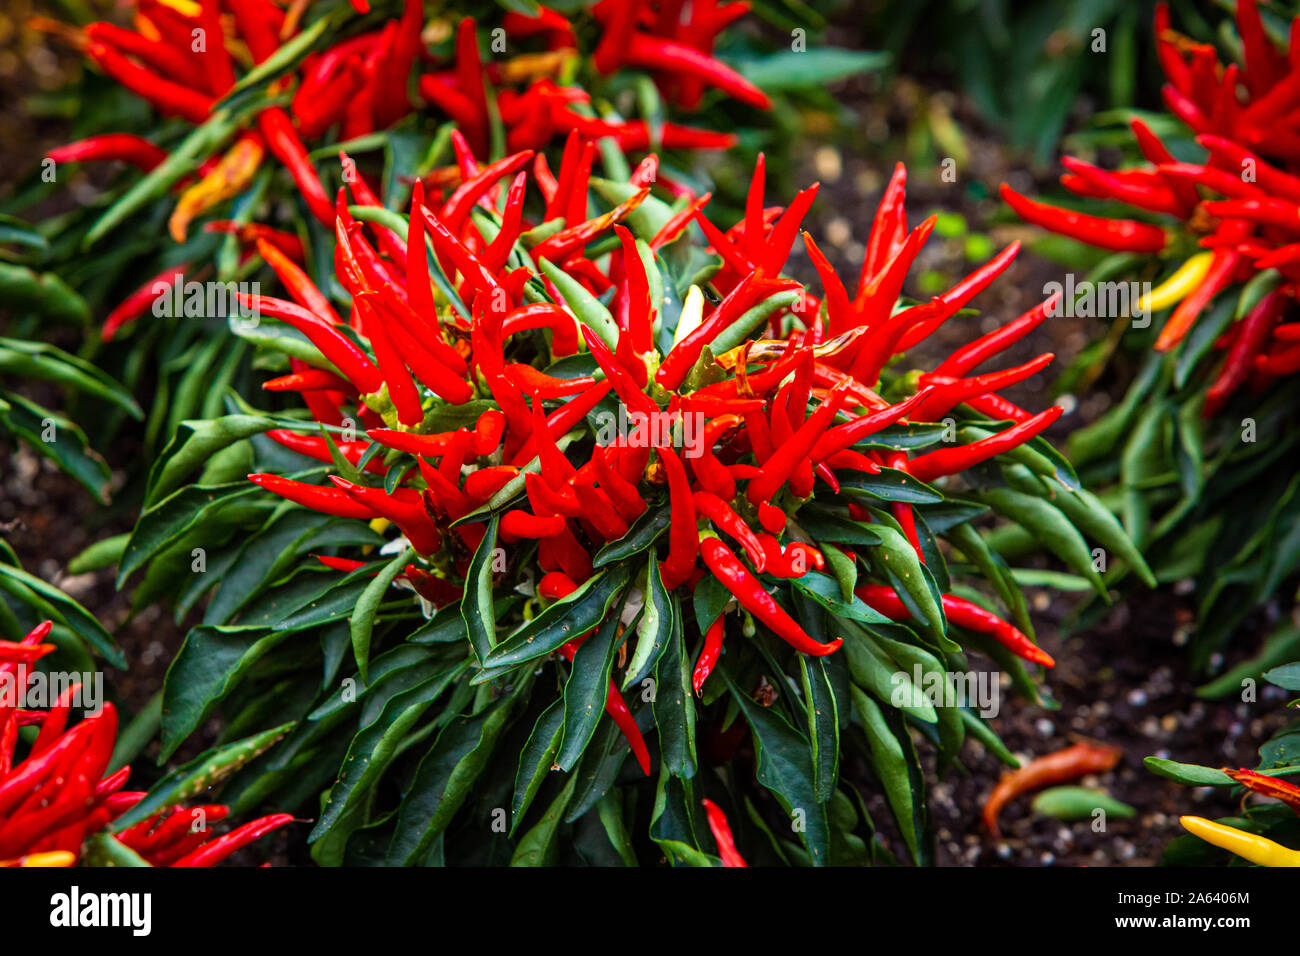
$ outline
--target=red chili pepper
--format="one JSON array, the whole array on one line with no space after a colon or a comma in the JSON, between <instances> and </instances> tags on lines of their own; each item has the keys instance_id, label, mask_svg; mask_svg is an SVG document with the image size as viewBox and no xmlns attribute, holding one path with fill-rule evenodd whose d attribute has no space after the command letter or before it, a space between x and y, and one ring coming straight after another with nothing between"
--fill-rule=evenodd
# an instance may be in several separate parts
<instances>
[{"instance_id":1,"label":"red chili pepper","mask_svg":"<svg viewBox=\"0 0 1300 956\"><path fill-rule=\"evenodd\" d=\"M1041 227L1101 248L1127 252L1154 253L1164 249L1168 241L1167 233L1159 227L1127 219L1107 219L1075 212L1028 199L1004 183L1000 188L1001 197L1025 220Z\"/></svg>"},{"instance_id":2,"label":"red chili pepper","mask_svg":"<svg viewBox=\"0 0 1300 956\"><path fill-rule=\"evenodd\" d=\"M828 429L818 438L808 454L813 462L827 461L842 451L909 415L913 409L926 400L931 393L928 388L921 388L914 395L897 404L889 406L882 410L858 417L848 423Z\"/></svg>"},{"instance_id":3,"label":"red chili pepper","mask_svg":"<svg viewBox=\"0 0 1300 956\"><path fill-rule=\"evenodd\" d=\"M326 227L334 226L334 208L309 157L306 149L294 128L291 119L282 108L272 107L261 112L257 118L258 126L270 151L288 170L313 215Z\"/></svg>"},{"instance_id":4,"label":"red chili pepper","mask_svg":"<svg viewBox=\"0 0 1300 956\"><path fill-rule=\"evenodd\" d=\"M321 352L356 388L362 395L377 392L385 382L379 371L364 352L353 342L327 321L291 302L259 295L249 295L237 292L236 296L241 305L257 314L264 314L285 322L306 336Z\"/></svg>"},{"instance_id":5,"label":"red chili pepper","mask_svg":"<svg viewBox=\"0 0 1300 956\"><path fill-rule=\"evenodd\" d=\"M103 71L166 115L178 116L198 125L207 120L214 102L213 98L190 87L167 79L152 71L136 64L114 48L100 41L91 40L87 47L87 53Z\"/></svg>"},{"instance_id":6,"label":"red chili pepper","mask_svg":"<svg viewBox=\"0 0 1300 956\"><path fill-rule=\"evenodd\" d=\"M558 515L539 516L515 509L506 512L502 515L500 528L503 540L532 539L553 538L563 533L567 526L565 517Z\"/></svg>"},{"instance_id":7,"label":"red chili pepper","mask_svg":"<svg viewBox=\"0 0 1300 956\"><path fill-rule=\"evenodd\" d=\"M69 162L122 161L136 166L147 173L167 158L168 152L141 137L123 132L90 137L49 150L45 156L57 163Z\"/></svg>"},{"instance_id":8,"label":"red chili pepper","mask_svg":"<svg viewBox=\"0 0 1300 956\"><path fill-rule=\"evenodd\" d=\"M1201 312L1208 304L1230 281L1233 273L1240 261L1240 256L1233 250L1225 248L1215 249L1209 270L1199 286L1181 301L1161 330L1155 345L1156 351L1169 351L1180 343Z\"/></svg>"},{"instance_id":9,"label":"red chili pepper","mask_svg":"<svg viewBox=\"0 0 1300 956\"><path fill-rule=\"evenodd\" d=\"M616 362L615 357L596 333L584 325L582 329L583 336L593 357L623 404L632 412L646 417L651 420L662 411L652 398L639 388L629 372Z\"/></svg>"},{"instance_id":10,"label":"red chili pepper","mask_svg":"<svg viewBox=\"0 0 1300 956\"><path fill-rule=\"evenodd\" d=\"M372 314L379 318L381 331L396 351L389 358L398 358L401 364L407 366L421 383L451 404L464 404L473 397L473 389L467 380L442 361L442 355L455 356L457 362L464 363L460 356L442 342L428 335L417 337L399 315L395 315L392 305L403 308L405 303L376 293L361 292L353 300L358 305L364 303L370 307L370 312L362 311L363 323L366 316ZM409 418L403 415L399 404L399 418L403 424L415 425L423 420L423 411L416 412L414 404L408 408ZM384 370L385 346L371 337L381 369ZM391 395L394 386L390 376L386 373Z\"/></svg>"},{"instance_id":11,"label":"red chili pepper","mask_svg":"<svg viewBox=\"0 0 1300 956\"><path fill-rule=\"evenodd\" d=\"M338 517L370 520L380 516L379 512L336 488L312 485L266 473L248 474L248 479L269 491L297 504L320 512Z\"/></svg>"},{"instance_id":12,"label":"red chili pepper","mask_svg":"<svg viewBox=\"0 0 1300 956\"><path fill-rule=\"evenodd\" d=\"M913 419L919 421L938 421L953 408L970 398L993 392L1020 382L1035 375L1053 361L1054 353L1045 353L1028 362L1014 368L963 378L957 378L930 373L920 375L919 384L930 386L934 389L912 414Z\"/></svg>"},{"instance_id":13,"label":"red chili pepper","mask_svg":"<svg viewBox=\"0 0 1300 956\"><path fill-rule=\"evenodd\" d=\"M702 353L705 346L747 310L761 300L778 292L799 287L793 280L763 278L756 272L747 275L696 329L686 335L665 357L655 376L657 382L668 391L676 391Z\"/></svg>"},{"instance_id":14,"label":"red chili pepper","mask_svg":"<svg viewBox=\"0 0 1300 956\"><path fill-rule=\"evenodd\" d=\"M712 193L705 193L691 201L688 205L668 219L651 240L649 244L652 250L656 251L677 239L690 224L692 220L698 218L701 210L712 199Z\"/></svg>"},{"instance_id":15,"label":"red chili pepper","mask_svg":"<svg viewBox=\"0 0 1300 956\"><path fill-rule=\"evenodd\" d=\"M1276 289L1260 300L1240 322L1240 327L1218 376L1206 392L1202 415L1207 419L1216 414L1248 379L1258 354L1268 340L1274 324L1286 309L1289 301Z\"/></svg>"},{"instance_id":16,"label":"red chili pepper","mask_svg":"<svg viewBox=\"0 0 1300 956\"><path fill-rule=\"evenodd\" d=\"M273 814L250 822L214 840L207 842L192 852L170 864L177 867L203 867L215 865L239 850L269 833L293 821L291 814Z\"/></svg>"},{"instance_id":17,"label":"red chili pepper","mask_svg":"<svg viewBox=\"0 0 1300 956\"><path fill-rule=\"evenodd\" d=\"M721 652L725 628L724 624L725 620L724 615L720 614L706 632L704 645L696 663L692 679L692 687L697 696L701 695L702 688L718 659Z\"/></svg>"},{"instance_id":18,"label":"red chili pepper","mask_svg":"<svg viewBox=\"0 0 1300 956\"><path fill-rule=\"evenodd\" d=\"M329 480L351 498L365 505L377 514L393 522L403 533L417 552L427 555L435 553L441 548L441 536L425 509L422 497L413 489L399 488L390 493L378 488L370 488L353 483L339 476L331 475ZM428 479L425 463L421 458L421 473Z\"/></svg>"},{"instance_id":19,"label":"red chili pepper","mask_svg":"<svg viewBox=\"0 0 1300 956\"><path fill-rule=\"evenodd\" d=\"M754 617L797 650L813 656L826 656L838 650L843 640L838 638L827 644L818 643L808 636L803 630L776 602L722 541L711 533L699 538L699 550L709 568L718 579Z\"/></svg>"},{"instance_id":20,"label":"red chili pepper","mask_svg":"<svg viewBox=\"0 0 1300 956\"><path fill-rule=\"evenodd\" d=\"M1063 166L1076 176L1094 186L1102 196L1126 203L1140 209L1176 216L1182 215L1184 207L1172 190L1161 180L1150 182L1136 182L1133 177L1107 171L1073 157L1065 156L1061 161Z\"/></svg>"},{"instance_id":21,"label":"red chili pepper","mask_svg":"<svg viewBox=\"0 0 1300 956\"><path fill-rule=\"evenodd\" d=\"M287 429L273 429L265 433L267 437L289 449L303 455L325 463L333 462L326 439L320 435L305 434ZM361 441L339 442L336 446L345 459L355 466L370 447L369 442ZM382 475L387 473L388 469L377 456L366 463L365 470L371 473Z\"/></svg>"},{"instance_id":22,"label":"red chili pepper","mask_svg":"<svg viewBox=\"0 0 1300 956\"><path fill-rule=\"evenodd\" d=\"M765 551L756 535L726 501L707 491L697 491L691 496L696 513L710 520L714 525L737 541L744 548L757 572L761 573L765 570L766 558Z\"/></svg>"},{"instance_id":23,"label":"red chili pepper","mask_svg":"<svg viewBox=\"0 0 1300 956\"><path fill-rule=\"evenodd\" d=\"M346 392L353 391L352 384L331 372L324 370L311 368L266 381L262 386L264 390L276 392L285 391L339 391Z\"/></svg>"},{"instance_id":24,"label":"red chili pepper","mask_svg":"<svg viewBox=\"0 0 1300 956\"><path fill-rule=\"evenodd\" d=\"M1002 352L1037 328L1044 320L1056 310L1063 295L1059 291L1015 320L977 338L954 351L935 370L935 375L961 376L990 358Z\"/></svg>"},{"instance_id":25,"label":"red chili pepper","mask_svg":"<svg viewBox=\"0 0 1300 956\"><path fill-rule=\"evenodd\" d=\"M1053 406L1028 420L995 435L964 446L937 450L911 460L908 466L908 472L919 480L928 482L944 476L958 473L1025 443L1043 431L1058 419L1064 411L1063 406Z\"/></svg>"},{"instance_id":26,"label":"red chili pepper","mask_svg":"<svg viewBox=\"0 0 1300 956\"><path fill-rule=\"evenodd\" d=\"M479 468L467 475L464 481L463 490L468 498L477 503L485 502L489 500L520 473L519 469L512 466L503 465Z\"/></svg>"},{"instance_id":27,"label":"red chili pepper","mask_svg":"<svg viewBox=\"0 0 1300 956\"><path fill-rule=\"evenodd\" d=\"M194 35L191 31L185 45L192 52L200 52L199 61L208 80L210 90L215 97L223 96L236 82L232 59L225 43L225 33L222 25L219 0L198 0L199 5L198 20L204 43L201 51L194 50Z\"/></svg>"},{"instance_id":28,"label":"red chili pepper","mask_svg":"<svg viewBox=\"0 0 1300 956\"><path fill-rule=\"evenodd\" d=\"M1296 814L1300 816L1300 787L1275 777L1244 768L1234 770L1226 767L1222 771L1236 782L1251 791L1280 801L1292 809Z\"/></svg>"},{"instance_id":29,"label":"red chili pepper","mask_svg":"<svg viewBox=\"0 0 1300 956\"><path fill-rule=\"evenodd\" d=\"M838 411L847 395L847 389L837 386L830 395L794 434L790 440L774 450L771 456L763 463L761 475L750 482L746 489L746 496L754 504L770 502L800 461L806 461Z\"/></svg>"},{"instance_id":30,"label":"red chili pepper","mask_svg":"<svg viewBox=\"0 0 1300 956\"><path fill-rule=\"evenodd\" d=\"M747 867L746 862L737 850L726 816L718 806L706 798L702 800L709 826L719 851L724 867Z\"/></svg>"},{"instance_id":31,"label":"red chili pepper","mask_svg":"<svg viewBox=\"0 0 1300 956\"><path fill-rule=\"evenodd\" d=\"M597 479L601 487L623 520L630 523L642 514L649 507L639 493L635 484L624 477L610 460L615 457L615 449L611 447L602 448L598 446L593 451L592 461L596 469Z\"/></svg>"},{"instance_id":32,"label":"red chili pepper","mask_svg":"<svg viewBox=\"0 0 1300 956\"><path fill-rule=\"evenodd\" d=\"M122 327L134 321L150 308L159 297L170 294L176 285L184 281L184 271L189 268L188 264L183 263L177 266L169 268L150 279L115 307L105 319L101 329L101 338L105 341L111 340Z\"/></svg>"},{"instance_id":33,"label":"red chili pepper","mask_svg":"<svg viewBox=\"0 0 1300 956\"><path fill-rule=\"evenodd\" d=\"M1011 624L971 602L951 594L946 594L941 597L945 616L954 624L991 637L1016 655L1026 660L1049 668L1054 666L1054 659ZM855 594L876 611L892 619L907 619L912 615L894 589L881 585L862 585L855 590Z\"/></svg>"},{"instance_id":34,"label":"red chili pepper","mask_svg":"<svg viewBox=\"0 0 1300 956\"><path fill-rule=\"evenodd\" d=\"M669 552L659 569L666 589L673 590L686 582L694 571L696 558L700 550L697 530L695 506L685 469L678 455L670 447L658 447L657 451L668 480L670 503L670 519Z\"/></svg>"},{"instance_id":35,"label":"red chili pepper","mask_svg":"<svg viewBox=\"0 0 1300 956\"><path fill-rule=\"evenodd\" d=\"M580 421L607 395L611 388L609 380L594 385L586 392L573 399L550 414L547 418L547 431L552 439L564 435ZM529 417L528 436L510 459L510 463L522 467L535 456L537 436L531 433L531 419Z\"/></svg>"},{"instance_id":36,"label":"red chili pepper","mask_svg":"<svg viewBox=\"0 0 1300 956\"><path fill-rule=\"evenodd\" d=\"M340 318L328 300L306 273L279 248L274 244L260 237L256 242L258 252L276 274L297 302L318 318L326 319L335 324L342 324Z\"/></svg>"}]
</instances>

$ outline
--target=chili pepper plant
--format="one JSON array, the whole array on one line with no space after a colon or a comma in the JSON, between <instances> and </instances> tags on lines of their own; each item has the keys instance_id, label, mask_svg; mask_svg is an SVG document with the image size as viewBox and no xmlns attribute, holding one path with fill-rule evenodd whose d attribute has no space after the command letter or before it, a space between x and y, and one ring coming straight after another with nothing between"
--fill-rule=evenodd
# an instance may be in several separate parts
<instances>
[{"instance_id":1,"label":"chili pepper plant","mask_svg":"<svg viewBox=\"0 0 1300 956\"><path fill-rule=\"evenodd\" d=\"M1171 115L1130 122L1140 163L1113 171L1067 156L1061 182L1088 212L1030 200L1004 184L1001 194L1023 220L1109 253L1079 287L1086 291L1138 279L1155 287L1132 297L1133 305L1067 376L1067 384L1086 388L1107 362L1130 382L1124 395L1100 420L1071 436L1069 449L1086 482L1114 510L1162 583L1195 578L1199 609L1189 648L1194 667L1206 672L1235 632L1294 613L1300 515L1300 478L1288 464L1300 450L1300 331L1295 305L1300 228L1300 149L1291 116L1300 105L1300 70L1295 65L1295 46L1281 48L1253 0L1237 3L1234 43L1240 60L1223 66L1214 47L1176 34L1164 4L1155 13L1156 51L1167 80L1162 94ZM1284 627L1268 639L1251 668L1254 676L1300 651L1293 628ZM1131 570L1120 565L1108 578L1115 583ZM1097 215L1124 205L1128 217Z\"/></svg>"},{"instance_id":2,"label":"chili pepper plant","mask_svg":"<svg viewBox=\"0 0 1300 956\"><path fill-rule=\"evenodd\" d=\"M993 759L1016 762L948 678L987 657L1028 700L1044 699L1032 671L1055 663L1037 644L1016 575L984 541L990 521L1023 528L1104 596L1089 543L1146 568L1117 522L1042 435L1062 410L1025 411L997 392L1042 371L1052 356L998 370L995 358L1045 320L1051 300L960 348L932 370L913 369L906 355L945 322L970 322L966 307L1013 262L1015 244L930 301L899 300L903 282L934 221L907 228L901 165L875 214L857 283L844 283L802 227L818 186L769 208L761 157L739 221L714 222L707 194L672 204L651 155L626 174L575 135L553 175L526 149L481 166L466 141L463 185L441 198L417 181L404 214L336 197L332 282L318 284L273 252L267 257L285 293L240 296L261 321L230 326L255 352L263 388L223 394L224 415L183 421L149 475L143 511L130 538L108 554L137 601L202 614L168 671L161 710L164 760L216 713L232 736L293 722L285 741L230 780L227 800L312 815L311 855L322 864L737 862L819 865L892 858L863 802L866 787L885 793L903 857L923 864L934 852L918 739L946 769L962 759L968 735ZM782 274L795 242L803 242L820 278L820 295Z\"/></svg>"},{"instance_id":3,"label":"chili pepper plant","mask_svg":"<svg viewBox=\"0 0 1300 956\"><path fill-rule=\"evenodd\" d=\"M147 451L156 451L189 417L214 417L226 387L251 388L247 345L229 338L223 319L235 307L227 289L249 282L263 263L259 243L327 280L334 186L345 177L356 202L373 205L376 189L399 206L418 177L433 194L453 191L468 172L450 134L478 154L540 148L573 132L600 143L610 158L654 149L664 154L663 181L693 182L691 153L733 146L743 125L772 102L758 87L712 54L720 36L749 10L744 2L692 7L612 1L575 7L568 15L540 6L530 14L479 2L427 13L421 0L353 5L340 0L284 7L268 0L203 0L189 5L144 0L130 5L130 19L71 24L38 19L36 25L84 54L91 68L77 92L78 140L52 150L2 211L15 217L67 188L85 166L108 171L92 200L34 225L7 218L0 281L16 320L0 346L0 367L7 376L52 381L72 394L66 411L39 406L22 390L0 392L0 426L58 464L105 500L110 472L85 433L99 435L99 449L131 419ZM74 326L72 354L50 344L50 322ZM677 115L708 108L712 130L677 123ZM131 396L156 395L146 414ZM42 436L54 423L61 440Z\"/></svg>"},{"instance_id":4,"label":"chili pepper plant","mask_svg":"<svg viewBox=\"0 0 1300 956\"><path fill-rule=\"evenodd\" d=\"M219 783L230 771L271 746L286 731L284 727L199 759L150 792L123 790L131 775L130 766L117 766L118 718L113 703L96 701L94 711L69 728L69 721L82 697L82 683L68 684L46 706L30 707L26 699L39 675L33 666L58 648L47 641L54 622L45 620L17 642L0 642L0 835L0 866L68 867L82 860L93 864L120 866L212 866L294 819L289 814L273 814L249 822L217 837L210 826L229 817L230 807L214 804L186 808L180 802Z\"/></svg>"},{"instance_id":5,"label":"chili pepper plant","mask_svg":"<svg viewBox=\"0 0 1300 956\"><path fill-rule=\"evenodd\" d=\"M1165 863L1172 865L1208 865L1241 859L1260 866L1300 866L1300 791L1295 775L1300 773L1295 746L1300 737L1300 722L1293 720L1285 724L1259 748L1259 762L1255 769L1206 767L1155 757L1146 758L1147 769L1188 786L1230 788L1241 797L1240 813L1213 822L1197 816L1183 816L1182 825L1192 834L1173 840L1165 851ZM1293 662L1268 670L1263 680L1291 694L1300 689L1300 666Z\"/></svg>"}]
</instances>

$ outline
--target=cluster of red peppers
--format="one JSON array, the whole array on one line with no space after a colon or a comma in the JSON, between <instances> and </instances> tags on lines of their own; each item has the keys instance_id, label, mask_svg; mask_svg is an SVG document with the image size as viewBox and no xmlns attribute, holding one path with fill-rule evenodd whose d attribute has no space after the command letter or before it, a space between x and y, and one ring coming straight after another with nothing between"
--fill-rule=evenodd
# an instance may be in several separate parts
<instances>
[{"instance_id":1,"label":"cluster of red peppers","mask_svg":"<svg viewBox=\"0 0 1300 956\"><path fill-rule=\"evenodd\" d=\"M1279 52L1265 31L1255 0L1240 0L1235 15L1245 63L1222 66L1213 47L1190 40L1172 30L1167 5L1158 4L1155 27L1159 61L1168 81L1162 91L1169 111L1189 127L1207 153L1203 163L1180 162L1142 120L1132 119L1132 129L1146 165L1113 171L1067 156L1061 185L1081 197L1122 202L1144 213L1178 220L1174 230L1142 219L1106 218L1033 201L1003 184L1002 197L1025 221L1097 247L1125 253L1185 256L1195 245L1204 250L1191 255L1138 305L1152 312L1173 308L1158 334L1156 349L1166 352L1179 346L1216 296L1241 283L1270 271L1267 293L1249 303L1249 310L1212 344L1225 355L1207 392L1202 414L1210 418L1246 384L1258 393L1277 379L1300 372L1300 329L1292 308L1300 283L1300 19L1293 21L1289 53Z\"/></svg>"},{"instance_id":2,"label":"cluster of red peppers","mask_svg":"<svg viewBox=\"0 0 1300 956\"><path fill-rule=\"evenodd\" d=\"M112 824L146 797L147 793L123 790L131 774L128 766L107 774L117 737L117 714L111 702L69 728L68 723L80 684L71 684L47 710L18 707L34 663L56 648L45 640L53 626L47 621L30 631L20 642L0 642L0 682L8 691L0 701L0 866L72 866L78 861L87 838L109 830ZM115 838L152 866L214 866L237 851L294 819L288 814L270 814L216 837L209 827L230 814L224 805L186 808L174 805L118 832ZM40 728L22 756L19 733L25 727Z\"/></svg>"},{"instance_id":3,"label":"cluster of red peppers","mask_svg":"<svg viewBox=\"0 0 1300 956\"><path fill-rule=\"evenodd\" d=\"M901 166L875 217L857 293L851 298L809 236L803 235L825 284L827 305L781 273L817 187L801 192L788 208L764 208L761 160L744 219L724 231L704 217L708 197L684 197L677 210L649 195L656 159L651 155L623 185L601 181L624 200L603 213L590 208L594 144L572 136L555 176L528 150L480 168L463 141L464 183L440 202L417 185L407 218L356 216L340 194L336 219L335 272L351 298L350 314L340 317L299 266L264 241L259 247L293 299L249 295L244 304L299 331L319 350L321 361L265 383L272 392L299 392L318 423L361 422L365 436L337 444L330 436L277 429L271 438L322 463L340 454L358 470L322 486L267 473L250 479L281 497L327 514L396 526L419 558L404 569L402 579L436 607L457 601L490 517L499 521L499 541L536 541L536 597L545 605L568 598L593 576L595 554L665 505L666 543L656 567L664 588L692 590L706 574L717 579L752 620L804 654L830 655L841 645L810 636L771 594L771 583L825 567L827 543L854 557L847 542L812 542L788 520L807 499L836 500L842 475L904 473L924 482L952 476L1030 441L1061 415L1060 407L1032 415L996 393L1044 367L1050 354L1015 369L974 375L974 369L1032 331L1052 305L1050 301L962 348L912 385L881 381L884 365L928 336L1005 270L1018 250L1012 246L939 297L894 312L904 277L933 223L907 231ZM870 445L870 437L894 424L940 420L962 404L1012 423L989 438L914 455ZM663 327L664 279L655 250L680 239L696 221L722 261L710 281L714 302L692 285L673 329ZM1014 626L961 597L945 594L942 606L952 622L989 636L1026 660L1051 667L1052 659ZM650 753L613 682L605 705L648 774ZM698 693L722 652L725 613L708 629L692 680ZM859 587L857 597L888 618L908 618L907 604L887 585ZM911 504L895 502L892 513L924 562ZM434 430L425 423L460 406L475 408L461 428ZM592 444L583 439L601 416L631 427ZM540 370L551 361L579 361L588 363L563 375ZM323 557L332 567L354 570L360 563ZM852 518L871 521L868 509L849 503ZM588 633L560 648L571 659ZM541 217L525 217L531 191ZM647 236L638 238L623 223L639 223ZM912 391L891 402L881 391Z\"/></svg>"},{"instance_id":4,"label":"cluster of red peppers","mask_svg":"<svg viewBox=\"0 0 1300 956\"><path fill-rule=\"evenodd\" d=\"M652 130L647 122L596 117L589 92L572 82L579 56L574 25L559 12L540 6L534 16L512 11L500 23L507 49L519 55L484 63L479 25L471 18L425 22L422 0L405 0L402 15L306 55L292 72L274 81L272 92L292 92L287 107L267 106L222 158L207 161L181 203L185 214L172 233L183 240L185 221L246 188L267 151L284 165L314 217L332 226L332 205L306 146L334 129L340 142L387 129L416 109L429 108L453 121L477 153L488 151L494 122L500 120L509 149L537 148L574 131L589 139L612 137L625 152L647 150L654 143L669 149L724 149L734 144L735 136L666 122ZM151 104L160 113L203 125L248 70L297 52L286 46L300 36L306 3L293 3L287 10L270 0L196 0L192 10L160 0L137 0L131 28L107 22L94 22L81 31L51 25L62 36L72 38L99 70ZM761 109L771 104L758 88L710 54L717 33L749 10L748 3L693 4L684 18L681 1L652 4L604 0L591 10L603 37L589 58L598 74L633 68L651 71L676 104L695 108L704 89L716 89ZM169 157L158 145L130 133L109 133L59 147L47 155L56 162L123 161L149 172ZM454 32L451 59L439 64L425 43L426 30ZM522 52L537 36L543 45L542 52Z\"/></svg>"}]
</instances>

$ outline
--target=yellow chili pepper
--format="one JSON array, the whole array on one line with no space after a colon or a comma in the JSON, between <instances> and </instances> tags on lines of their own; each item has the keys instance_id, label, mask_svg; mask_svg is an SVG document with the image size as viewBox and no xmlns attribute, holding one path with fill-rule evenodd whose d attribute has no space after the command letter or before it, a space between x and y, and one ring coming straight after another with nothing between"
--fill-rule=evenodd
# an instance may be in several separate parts
<instances>
[{"instance_id":1,"label":"yellow chili pepper","mask_svg":"<svg viewBox=\"0 0 1300 956\"><path fill-rule=\"evenodd\" d=\"M18 858L0 861L0 868L9 867L72 867L76 861L76 855L68 851L51 851L47 852L30 854Z\"/></svg>"},{"instance_id":2,"label":"yellow chili pepper","mask_svg":"<svg viewBox=\"0 0 1300 956\"><path fill-rule=\"evenodd\" d=\"M169 7L178 13L188 18L195 18L199 16L200 10L199 4L193 0L159 0L163 5Z\"/></svg>"},{"instance_id":3,"label":"yellow chili pepper","mask_svg":"<svg viewBox=\"0 0 1300 956\"><path fill-rule=\"evenodd\" d=\"M1227 850L1250 862L1267 867L1300 867L1300 851L1292 850L1266 838L1196 816L1182 816L1179 821L1186 830L1211 844Z\"/></svg>"},{"instance_id":4,"label":"yellow chili pepper","mask_svg":"<svg viewBox=\"0 0 1300 956\"><path fill-rule=\"evenodd\" d=\"M252 180L262 161L265 151L260 138L246 134L231 148L205 177L188 188L180 198L170 218L168 226L171 236L178 242L184 242L189 224L193 219L222 202L242 192Z\"/></svg>"},{"instance_id":5,"label":"yellow chili pepper","mask_svg":"<svg viewBox=\"0 0 1300 956\"><path fill-rule=\"evenodd\" d=\"M1174 306L1199 286L1209 271L1213 256L1212 252L1206 251L1192 255L1166 280L1140 299L1134 311L1141 313L1159 311Z\"/></svg>"}]
</instances>

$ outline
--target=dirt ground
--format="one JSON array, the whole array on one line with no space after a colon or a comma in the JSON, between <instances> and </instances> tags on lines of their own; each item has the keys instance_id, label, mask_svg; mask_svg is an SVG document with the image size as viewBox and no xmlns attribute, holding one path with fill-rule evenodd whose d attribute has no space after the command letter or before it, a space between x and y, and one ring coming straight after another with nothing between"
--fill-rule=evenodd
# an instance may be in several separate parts
<instances>
[{"instance_id":1,"label":"dirt ground","mask_svg":"<svg viewBox=\"0 0 1300 956\"><path fill-rule=\"evenodd\" d=\"M1255 714L1278 713L1279 707L1200 701L1182 649L1192 605L1172 592L1145 595L1111 611L1099 628L1065 637L1056 626L1070 611L1071 598L1035 588L1030 595L1041 642L1059 663L1045 680L1060 709L1027 706L1007 695L995 726L1013 752L1027 759L1086 736L1123 747L1126 756L1118 769L1095 782L1139 811L1134 820L1111 820L1106 833L1094 833L1088 822L1069 824L1030 816L1027 797L1012 803L1002 814L1004 841L994 843L979 824L979 809L1000 775L1000 765L973 742L962 755L968 772L951 772L932 788L930 804L939 837L939 862L944 865L1150 865L1158 862L1164 845L1178 832L1179 813L1222 814L1233 809L1225 794L1176 786L1143 770L1141 761L1147 754L1212 765L1254 765L1256 748L1273 727ZM184 631L154 608L130 618L127 597L114 591L110 571L70 579L62 571L69 559L94 540L129 528L129 516L119 514L108 521L79 486L28 452L0 445L0 533L12 544L27 568L67 590L114 630L133 666L129 672L109 672L108 682L128 709L138 708L156 692ZM855 276L871 217L893 162L880 161L921 91L906 86L885 97L867 85L847 90L854 117L839 147L813 136L797 149L800 184L820 179L823 189L809 227L845 275ZM960 212L977 229L997 208L989 198L1002 178L1029 189L1035 180L980 133L980 123L959 103L952 104L971 153L955 184L940 182L937 165L910 165L909 220L912 226L931 211ZM1026 253L980 300L980 331L1002 323L1041 301L1043 284L1059 276L1058 268ZM1042 325L1037 338L1010 359L1019 362L1049 347L1063 366L1098 332L1081 320L1060 320ZM954 280L973 266L963 259L964 240L934 238L906 290L918 296L917 274L933 271ZM1057 436L1095 420L1112 399L1103 389L1080 403L1066 397L1067 413L1055 430ZM1047 376L1037 376L1009 396L1031 408L1043 408L1050 398ZM6 108L0 134L59 138L43 123L36 128ZM931 358L969 340L973 330L953 325L936 335ZM868 805L896 852L902 844L889 834L884 798L874 797ZM131 463L131 448L109 449L110 463L120 470ZM997 249L1019 233L1014 227L990 233ZM793 272L817 286L805 258L794 262ZM12 80L0 59L0 82L9 94Z\"/></svg>"}]
</instances>

